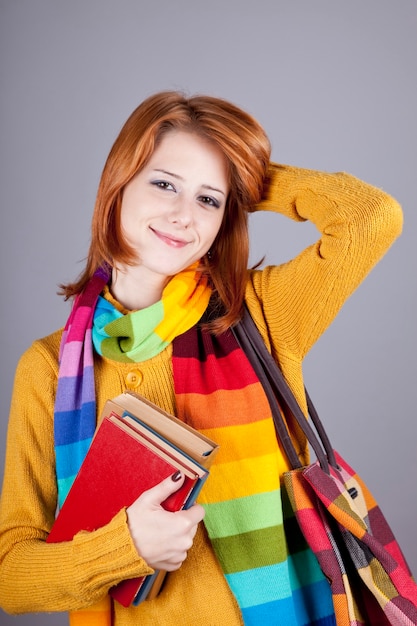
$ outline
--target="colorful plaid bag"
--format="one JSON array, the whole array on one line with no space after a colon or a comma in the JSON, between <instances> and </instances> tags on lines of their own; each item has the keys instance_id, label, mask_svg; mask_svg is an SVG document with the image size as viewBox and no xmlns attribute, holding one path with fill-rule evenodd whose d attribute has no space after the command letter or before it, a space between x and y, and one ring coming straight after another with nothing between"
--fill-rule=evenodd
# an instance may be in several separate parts
<instances>
[{"instance_id":1,"label":"colorful plaid bag","mask_svg":"<svg viewBox=\"0 0 417 626\"><path fill-rule=\"evenodd\" d=\"M289 542L300 532L316 556L322 570L330 582L336 618L338 626L386 625L413 626L417 625L417 588L401 550L381 510L364 483L354 471L333 448L311 400L306 391L309 413L311 420L307 420L287 384L279 368L268 351L249 313L245 311L244 319L234 328L235 335L250 361L262 383L271 405L277 434L293 469L285 473L283 479L288 507L286 523ZM310 443L317 460L306 466L302 466L291 440L283 416L289 412Z\"/></svg>"}]
</instances>

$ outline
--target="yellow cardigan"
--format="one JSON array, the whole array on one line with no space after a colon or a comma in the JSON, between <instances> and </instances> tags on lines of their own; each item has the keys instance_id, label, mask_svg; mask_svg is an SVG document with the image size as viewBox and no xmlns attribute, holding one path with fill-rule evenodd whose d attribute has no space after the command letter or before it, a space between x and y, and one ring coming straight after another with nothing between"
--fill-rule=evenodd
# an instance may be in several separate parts
<instances>
[{"instance_id":1,"label":"yellow cardigan","mask_svg":"<svg viewBox=\"0 0 417 626\"><path fill-rule=\"evenodd\" d=\"M0 606L9 613L63 611L83 608L98 602L115 582L123 578L141 576L152 571L137 553L129 534L124 509L107 526L90 533L79 533L71 542L47 545L45 541L54 519L57 495L54 461L53 410L58 371L57 359L61 330L33 343L21 358L17 368L9 421L4 482L0 504ZM321 238L288 263L249 272L246 293L246 302L261 332L299 400L303 405L302 359L333 320L343 304L401 232L402 214L398 203L385 193L345 173L330 174L286 166L271 165L270 182L265 198L257 209L274 211L298 221L309 220L316 225ZM168 575L164 589L156 599L129 609L115 604L115 626L183 624L192 626L242 623L240 613L214 555L202 523L182 568ZM171 348L142 364L124 364L97 357L95 364L97 410L101 413L105 400L127 389L135 389L169 412L175 411L171 364ZM305 453L301 440L300 453Z\"/></svg>"}]
</instances>

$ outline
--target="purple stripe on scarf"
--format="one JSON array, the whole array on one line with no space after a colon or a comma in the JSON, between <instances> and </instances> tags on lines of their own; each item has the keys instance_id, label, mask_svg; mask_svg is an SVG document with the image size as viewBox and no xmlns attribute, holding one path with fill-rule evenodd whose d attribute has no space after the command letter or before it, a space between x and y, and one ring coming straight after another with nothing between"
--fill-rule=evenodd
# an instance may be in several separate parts
<instances>
[{"instance_id":1,"label":"purple stripe on scarf","mask_svg":"<svg viewBox=\"0 0 417 626\"><path fill-rule=\"evenodd\" d=\"M58 383L59 391L56 398L55 411L59 412L63 411L80 410L83 404L93 402L95 398L94 379L94 371L92 366L84 369L83 377L79 376L63 378L60 378ZM83 379L87 384L83 384Z\"/></svg>"}]
</instances>

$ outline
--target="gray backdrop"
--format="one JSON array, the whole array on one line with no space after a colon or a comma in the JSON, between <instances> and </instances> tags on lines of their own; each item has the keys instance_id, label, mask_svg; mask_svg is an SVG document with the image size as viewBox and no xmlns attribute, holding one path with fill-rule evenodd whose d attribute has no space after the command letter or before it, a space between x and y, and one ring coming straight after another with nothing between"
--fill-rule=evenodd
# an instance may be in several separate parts
<instances>
[{"instance_id":1,"label":"gray backdrop","mask_svg":"<svg viewBox=\"0 0 417 626\"><path fill-rule=\"evenodd\" d=\"M177 88L225 97L255 114L272 138L274 160L319 169L348 171L390 192L404 205L405 229L402 237L345 306L340 316L308 356L305 367L306 381L336 445L367 480L402 545L413 571L417 572L417 522L415 394L416 384L416 205L417 5L415 0L220 0L70 0L0 0L1 136L0 192L1 200L1 265L4 279L1 300L1 414L0 419L1 467L13 375L18 356L35 339L64 324L69 307L56 296L57 283L74 278L79 272L88 247L90 219L98 181L106 155L125 118L142 99L158 89ZM287 260L317 235L309 225L296 225L275 216L255 215L252 220L252 260L266 254L269 264ZM0 624L65 625L65 615L10 617L0 611Z\"/></svg>"}]
</instances>

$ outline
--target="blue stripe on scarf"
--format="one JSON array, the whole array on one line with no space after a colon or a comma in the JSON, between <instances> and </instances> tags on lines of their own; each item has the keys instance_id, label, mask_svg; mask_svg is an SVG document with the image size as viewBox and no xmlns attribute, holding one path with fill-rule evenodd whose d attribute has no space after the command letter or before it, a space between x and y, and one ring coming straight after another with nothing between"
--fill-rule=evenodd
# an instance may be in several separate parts
<instances>
[{"instance_id":1,"label":"blue stripe on scarf","mask_svg":"<svg viewBox=\"0 0 417 626\"><path fill-rule=\"evenodd\" d=\"M66 479L70 476L76 475L79 469L80 461L83 461L91 443L92 438L91 436L82 440L78 440L72 443L56 446L56 454L57 464L60 468L60 478Z\"/></svg>"},{"instance_id":2,"label":"blue stripe on scarf","mask_svg":"<svg viewBox=\"0 0 417 626\"><path fill-rule=\"evenodd\" d=\"M288 555L288 565L291 588L296 589L303 586L323 580L323 574L316 557L309 548L302 551Z\"/></svg>"},{"instance_id":3,"label":"blue stripe on scarf","mask_svg":"<svg viewBox=\"0 0 417 626\"><path fill-rule=\"evenodd\" d=\"M313 614L311 615L304 609L305 599L304 595L305 589L300 592L295 591L292 597L285 599L278 600L265 604L241 609L245 626L298 626L302 625L315 626L336 626L336 621L333 611L329 611L328 597L329 595L329 587L328 582L324 581L316 585L311 585L311 590L312 594L319 594L314 596L314 602L311 603ZM320 616L320 602L323 597L322 614Z\"/></svg>"},{"instance_id":4,"label":"blue stripe on scarf","mask_svg":"<svg viewBox=\"0 0 417 626\"><path fill-rule=\"evenodd\" d=\"M322 578L319 582L314 583L293 592L293 601L298 620L297 624L307 624L325 626L332 626L336 624L333 607L333 601L330 587L327 580Z\"/></svg>"},{"instance_id":5,"label":"blue stripe on scarf","mask_svg":"<svg viewBox=\"0 0 417 626\"><path fill-rule=\"evenodd\" d=\"M232 590L236 595L240 607L247 607L271 602L277 598L281 599L292 595L292 591L289 583L288 570L288 562L285 561L280 563L276 564L244 571L227 574L226 577Z\"/></svg>"},{"instance_id":6,"label":"blue stripe on scarf","mask_svg":"<svg viewBox=\"0 0 417 626\"><path fill-rule=\"evenodd\" d=\"M77 474L72 475L66 478L57 479L58 491L59 495L58 496L58 504L59 508L61 508L73 483L75 479Z\"/></svg>"},{"instance_id":7,"label":"blue stripe on scarf","mask_svg":"<svg viewBox=\"0 0 417 626\"><path fill-rule=\"evenodd\" d=\"M300 590L293 590L291 596L263 604L242 608L242 614L245 626L274 626L298 626L302 625L317 626L336 626L331 593L327 581L323 580Z\"/></svg>"},{"instance_id":8,"label":"blue stripe on scarf","mask_svg":"<svg viewBox=\"0 0 417 626\"><path fill-rule=\"evenodd\" d=\"M72 411L63 411L55 413L55 423L58 427L55 433L55 446L64 446L70 444L75 443L79 440L83 440L93 436L95 429L95 423L96 415L95 402L89 402L80 409ZM82 419L79 417L82 411ZM76 428L74 425L76 422Z\"/></svg>"}]
</instances>

